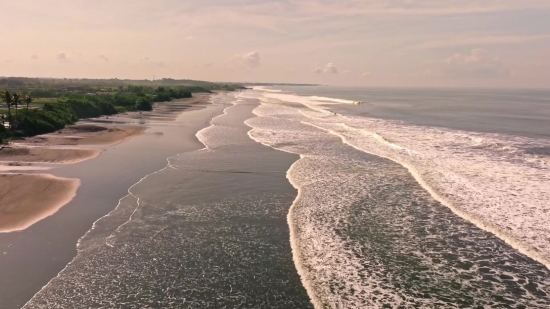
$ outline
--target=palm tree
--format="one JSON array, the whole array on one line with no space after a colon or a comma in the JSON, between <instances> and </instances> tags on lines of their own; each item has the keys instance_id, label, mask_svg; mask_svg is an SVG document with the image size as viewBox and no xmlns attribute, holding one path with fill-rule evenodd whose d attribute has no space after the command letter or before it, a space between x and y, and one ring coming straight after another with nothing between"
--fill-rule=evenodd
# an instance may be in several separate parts
<instances>
[{"instance_id":1,"label":"palm tree","mask_svg":"<svg viewBox=\"0 0 550 309\"><path fill-rule=\"evenodd\" d=\"M11 128L12 119L11 112L11 107L13 99L13 98L12 94L8 91L6 91L2 93L3 101L7 103L6 104L8 108L8 122Z\"/></svg>"},{"instance_id":2,"label":"palm tree","mask_svg":"<svg viewBox=\"0 0 550 309\"><path fill-rule=\"evenodd\" d=\"M15 115L17 118L18 103L19 105L20 99L19 94L15 93L13 93L13 102L15 106Z\"/></svg>"},{"instance_id":3,"label":"palm tree","mask_svg":"<svg viewBox=\"0 0 550 309\"><path fill-rule=\"evenodd\" d=\"M24 99L26 103L26 107L28 111L29 108L29 104L32 103L33 99L30 95L29 96L28 94L24 96Z\"/></svg>"}]
</instances>

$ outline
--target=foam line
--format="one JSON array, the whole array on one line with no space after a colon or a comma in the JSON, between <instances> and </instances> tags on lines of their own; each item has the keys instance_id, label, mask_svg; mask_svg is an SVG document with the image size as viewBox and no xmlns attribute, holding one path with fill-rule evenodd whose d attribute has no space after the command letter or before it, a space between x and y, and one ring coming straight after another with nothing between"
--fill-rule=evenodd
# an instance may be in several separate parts
<instances>
[{"instance_id":1,"label":"foam line","mask_svg":"<svg viewBox=\"0 0 550 309\"><path fill-rule=\"evenodd\" d=\"M297 228L294 222L293 214L295 209L302 197L302 189L292 178L290 174L292 170L304 157L304 155L276 148L257 139L252 136L251 133L255 128L245 122L245 124L252 128L247 133L250 139L275 150L299 155L300 159L293 163L287 172L286 177L291 185L298 191L297 195L291 206L287 215L287 223L289 227L289 233L291 249L294 263L299 276L300 276L302 283L315 309L322 309L324 308L321 301L317 296L313 287L312 281L309 277L307 272L303 264L298 243Z\"/></svg>"},{"instance_id":2,"label":"foam line","mask_svg":"<svg viewBox=\"0 0 550 309\"><path fill-rule=\"evenodd\" d=\"M398 159L370 152L355 145L347 141L346 137L337 132L306 122L302 122L302 123L322 130L336 136L340 137L344 143L360 151L376 156L388 159L406 168L415 179L433 198L453 211L458 216L472 223L479 228L491 233L503 240L509 245L523 254L544 265L550 270L550 260L540 254L532 247L524 244L514 237L498 228L494 225L485 221L477 216L468 213L457 207L451 202L440 195L430 186L425 182L416 168Z\"/></svg>"},{"instance_id":3,"label":"foam line","mask_svg":"<svg viewBox=\"0 0 550 309\"><path fill-rule=\"evenodd\" d=\"M130 196L137 197L131 193L131 189L137 185L150 176L151 176L172 167L170 159L174 158L186 152L183 152L167 158L167 166L159 170L149 174L141 178L138 182L131 186L128 190L128 194L120 199L116 207L112 211L98 219L92 224L92 228L85 233L77 242L76 246L77 250L77 255L53 278L45 285L30 299L25 303L22 308L24 308L33 300L35 296L39 294L51 284L55 279L59 278L62 273L74 262L80 251L80 247L81 241L95 229L98 222L107 217L118 210L121 205L123 199ZM138 200L137 205L127 221L118 227L112 234L105 239L105 244L110 247L114 247L108 243L108 239L117 231L123 226L130 222L133 216L137 211L139 207L139 197ZM208 149L208 146L198 137L198 133L205 129L205 127L197 132L195 136L206 147L190 152L197 152L202 151ZM214 118L221 116L222 115L217 115L211 119L209 127L213 126L212 122ZM225 114L227 108L223 110Z\"/></svg>"}]
</instances>

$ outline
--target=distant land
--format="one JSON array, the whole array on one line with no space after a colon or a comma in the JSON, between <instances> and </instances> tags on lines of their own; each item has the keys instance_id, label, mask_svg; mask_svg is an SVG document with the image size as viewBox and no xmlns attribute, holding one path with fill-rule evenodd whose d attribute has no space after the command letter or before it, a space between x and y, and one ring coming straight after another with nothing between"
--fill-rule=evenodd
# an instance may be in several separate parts
<instances>
[{"instance_id":1,"label":"distant land","mask_svg":"<svg viewBox=\"0 0 550 309\"><path fill-rule=\"evenodd\" d=\"M214 82L186 79L178 79L164 78L152 80L146 79L117 79L119 78L103 79L73 78L21 77L12 77L0 76L0 87L17 87L34 84L39 85L67 85L71 84L76 85L103 86L143 85L144 86L193 86L218 89L222 85L226 85L234 88L242 85L259 86L319 86L319 84L278 83L235 82Z\"/></svg>"},{"instance_id":2,"label":"distant land","mask_svg":"<svg viewBox=\"0 0 550 309\"><path fill-rule=\"evenodd\" d=\"M321 86L318 84L306 84L286 83L256 83L238 82L240 83L235 83L240 85L259 86ZM236 84L234 83L228 83L231 84Z\"/></svg>"}]
</instances>

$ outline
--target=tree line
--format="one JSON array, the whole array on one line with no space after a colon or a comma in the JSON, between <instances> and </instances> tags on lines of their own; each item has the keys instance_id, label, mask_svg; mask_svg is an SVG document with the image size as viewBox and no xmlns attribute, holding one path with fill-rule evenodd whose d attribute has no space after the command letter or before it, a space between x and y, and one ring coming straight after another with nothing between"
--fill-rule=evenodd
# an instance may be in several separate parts
<instances>
[{"instance_id":1,"label":"tree line","mask_svg":"<svg viewBox=\"0 0 550 309\"><path fill-rule=\"evenodd\" d=\"M74 93L69 93L58 99L56 103L46 103L40 108L29 108L34 99L28 94L20 94L16 92L4 91L0 93L1 100L7 107L6 113L0 115L0 142L5 138L32 136L40 134L50 133L63 128L67 125L73 124L80 119L99 117L103 115L112 115L122 112L138 110L143 111L151 111L153 102L165 102L173 99L192 98L192 92L184 87L177 87L173 88L160 86L155 89L141 86L129 86L125 88L121 85L116 93L90 95Z\"/></svg>"}]
</instances>

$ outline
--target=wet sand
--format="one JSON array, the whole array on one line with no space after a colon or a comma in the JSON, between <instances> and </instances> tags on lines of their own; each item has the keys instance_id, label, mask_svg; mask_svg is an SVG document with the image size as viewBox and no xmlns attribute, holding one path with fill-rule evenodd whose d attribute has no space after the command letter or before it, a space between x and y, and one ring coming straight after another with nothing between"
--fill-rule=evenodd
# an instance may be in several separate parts
<instances>
[{"instance_id":1,"label":"wet sand","mask_svg":"<svg viewBox=\"0 0 550 309\"><path fill-rule=\"evenodd\" d=\"M55 177L50 175L0 174L0 232L11 232L25 229L44 218L52 215L64 205L73 199L80 184L79 179L71 179Z\"/></svg>"},{"instance_id":2,"label":"wet sand","mask_svg":"<svg viewBox=\"0 0 550 309\"><path fill-rule=\"evenodd\" d=\"M72 163L76 163L91 159L96 157L100 154L100 150L90 149L60 149L43 147L31 148L21 146L11 148L5 148L0 151L0 161L8 162L29 163L56 163L61 164Z\"/></svg>"},{"instance_id":3,"label":"wet sand","mask_svg":"<svg viewBox=\"0 0 550 309\"><path fill-rule=\"evenodd\" d=\"M57 132L24 139L26 140L20 145L45 146L56 146L63 145L67 146L90 145L114 145L134 136L141 134L147 129L143 126L126 126L106 125L76 124L78 125L70 126Z\"/></svg>"},{"instance_id":4,"label":"wet sand","mask_svg":"<svg viewBox=\"0 0 550 309\"><path fill-rule=\"evenodd\" d=\"M51 169L47 172L60 178L80 179L81 184L75 197L55 213L23 230L9 233L0 233L0 271L2 275L0 282L0 308L20 308L70 262L76 254L76 242L90 229L95 221L115 208L121 198L128 194L128 188L145 176L166 166L166 158L182 152L196 150L203 147L194 136L196 132L209 124L210 119L221 112L224 106L207 105L208 96L200 95L191 100L157 104L154 112L130 113L113 117L89 120L80 124L120 128L143 127L130 139L124 138L124 143L112 143L112 139L96 138L94 143L100 140L106 144L82 145L54 145L50 147L70 147L95 151L101 153L96 158L71 164L58 164L52 166L50 161L28 165L22 164L15 165L3 164L3 170ZM89 132L72 132L76 134L89 134ZM31 151L42 147L30 147ZM16 161L25 162L19 157ZM1 161L8 161L5 156ZM28 162L39 162L34 159ZM85 140L81 137L77 141Z\"/></svg>"},{"instance_id":5,"label":"wet sand","mask_svg":"<svg viewBox=\"0 0 550 309\"><path fill-rule=\"evenodd\" d=\"M225 110L224 115L213 119L212 126L198 134L203 150L181 153L170 158L168 166L149 175L130 189L131 194L122 199L116 210L96 222L94 229L81 238L78 255L66 268L26 305L24 309L105 308L245 308L264 309L313 308L297 272L292 258L287 213L297 193L286 177L288 168L299 158L295 155L278 151L251 140L246 133L251 129L243 122L255 115L251 112L258 105L258 101L242 102ZM228 97L225 102L233 102L234 98Z\"/></svg>"}]
</instances>

